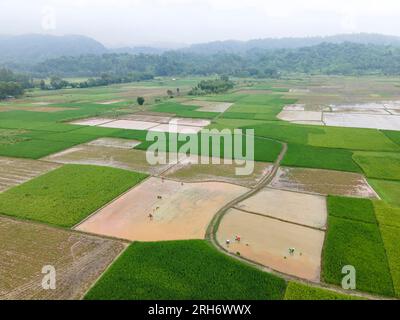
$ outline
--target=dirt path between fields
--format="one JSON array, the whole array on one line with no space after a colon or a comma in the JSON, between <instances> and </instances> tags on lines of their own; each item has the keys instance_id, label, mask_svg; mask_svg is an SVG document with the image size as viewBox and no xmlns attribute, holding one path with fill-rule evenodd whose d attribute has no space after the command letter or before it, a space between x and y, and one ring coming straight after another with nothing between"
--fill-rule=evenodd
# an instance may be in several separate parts
<instances>
[{"instance_id":1,"label":"dirt path between fields","mask_svg":"<svg viewBox=\"0 0 400 320\"><path fill-rule=\"evenodd\" d=\"M355 296L366 299L379 300L397 300L394 298L380 296L357 291L352 291L350 294L349 291L336 286L323 283L316 283L282 273L243 257L234 254L228 251L217 241L216 234L222 219L229 209L234 209L235 206L241 202L251 197L272 182L277 173L281 163L288 150L288 146L287 143L280 141L263 137L263 139L275 141L281 143L282 149L277 159L274 163L271 171L266 173L264 176L255 187L244 194L228 203L217 212L211 221L206 232L205 239L211 242L219 251L243 262L245 262L265 272L271 273L284 279L287 281L295 281L314 287L325 289L347 295Z\"/></svg>"},{"instance_id":2,"label":"dirt path between fields","mask_svg":"<svg viewBox=\"0 0 400 320\"><path fill-rule=\"evenodd\" d=\"M246 193L235 199L227 204L218 211L210 223L206 233L206 239L211 240L214 244L218 244L215 239L215 235L218 229L219 224L226 212L230 209L234 207L241 202L249 198L255 194L270 183L275 176L280 166L280 164L286 154L288 148L287 143L278 141L282 144L282 149L276 161L274 162L272 170L266 174L262 177L257 185ZM271 138L266 140L272 140ZM223 248L218 245L218 247Z\"/></svg>"}]
</instances>

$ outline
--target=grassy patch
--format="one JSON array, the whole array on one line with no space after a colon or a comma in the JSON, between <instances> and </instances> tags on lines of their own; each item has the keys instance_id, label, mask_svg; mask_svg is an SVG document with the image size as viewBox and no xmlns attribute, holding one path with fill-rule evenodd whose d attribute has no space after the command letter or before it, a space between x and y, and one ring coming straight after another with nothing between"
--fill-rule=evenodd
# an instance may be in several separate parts
<instances>
[{"instance_id":1,"label":"grassy patch","mask_svg":"<svg viewBox=\"0 0 400 320\"><path fill-rule=\"evenodd\" d=\"M257 161L272 162L276 160L283 146L279 142L259 137L254 137L254 160ZM225 147L226 141L219 135L202 136L201 134L197 135L198 146L197 150L192 150L198 154L206 155L206 150L202 150L202 139L208 139L209 143L209 155L217 155L212 151L213 145L211 137L215 137L216 145L216 149L218 146L218 140L219 143L220 158L231 158L231 156L225 155ZM161 142L159 146L163 145L160 151L176 152L176 150L171 150L169 144L169 135L168 133L159 137ZM242 150L239 150L239 153L235 159L243 159L245 155L248 157L252 154L247 154L246 145L246 136L240 135L242 142ZM135 147L135 149L142 150L147 150L154 142L150 141L146 141ZM228 151L231 151L232 155L235 155L235 146L234 141L239 135L232 135L232 144L228 144ZM181 150L182 146L187 143L184 141L178 141L177 151Z\"/></svg>"},{"instance_id":2,"label":"grassy patch","mask_svg":"<svg viewBox=\"0 0 400 320\"><path fill-rule=\"evenodd\" d=\"M400 206L400 182L394 181L381 180L373 179L368 179L368 181L382 199L391 204L395 206Z\"/></svg>"},{"instance_id":3,"label":"grassy patch","mask_svg":"<svg viewBox=\"0 0 400 320\"><path fill-rule=\"evenodd\" d=\"M349 219L359 221L367 222L376 224L377 222L375 215L374 208L372 201L368 199L351 198L335 196L328 196L328 202L327 200L328 210L329 214L336 217Z\"/></svg>"},{"instance_id":4,"label":"grassy patch","mask_svg":"<svg viewBox=\"0 0 400 320\"><path fill-rule=\"evenodd\" d=\"M130 299L134 300L147 299L166 300L179 299L241 299L245 300L254 299L268 300L273 299L282 299L286 285L284 280L256 269L221 253L204 240L193 240L191 241L180 241L149 243L141 243L137 242L131 245L123 254L108 270L88 293L85 298L90 300L95 299Z\"/></svg>"},{"instance_id":5,"label":"grassy patch","mask_svg":"<svg viewBox=\"0 0 400 320\"><path fill-rule=\"evenodd\" d=\"M246 128L255 128L255 135L265 137L271 138L291 143L307 145L309 134L323 134L322 128L316 127L300 125L295 125L284 122L276 121L272 121L259 126L249 127Z\"/></svg>"},{"instance_id":6,"label":"grassy patch","mask_svg":"<svg viewBox=\"0 0 400 320\"><path fill-rule=\"evenodd\" d=\"M360 298L352 296L339 293L332 291L306 285L294 282L289 282L286 291L285 296L285 300L359 300Z\"/></svg>"},{"instance_id":7,"label":"grassy patch","mask_svg":"<svg viewBox=\"0 0 400 320\"><path fill-rule=\"evenodd\" d=\"M368 223L339 218L330 215L328 221L328 228L323 255L323 279L328 283L340 285L343 277L342 268L347 265L355 266L356 272L356 279L357 289L368 292L390 296L394 294L393 286L384 246L379 229L378 225L373 223Z\"/></svg>"},{"instance_id":8,"label":"grassy patch","mask_svg":"<svg viewBox=\"0 0 400 320\"><path fill-rule=\"evenodd\" d=\"M380 228L385 248L392 277L393 283L394 288L396 296L400 297L400 252L399 248L400 238L400 229L396 227L382 226Z\"/></svg>"},{"instance_id":9,"label":"grassy patch","mask_svg":"<svg viewBox=\"0 0 400 320\"><path fill-rule=\"evenodd\" d=\"M24 141L9 145L0 145L0 155L3 156L22 158L38 159L48 155L54 153L64 150L78 144L78 142L68 141L51 141L35 139L31 140Z\"/></svg>"},{"instance_id":10,"label":"grassy patch","mask_svg":"<svg viewBox=\"0 0 400 320\"><path fill-rule=\"evenodd\" d=\"M146 177L146 175L119 169L95 166L75 165L66 165L62 167L0 194L0 212L4 214L21 218L39 221L65 227L70 227L79 222L93 212L136 184Z\"/></svg>"},{"instance_id":11,"label":"grassy patch","mask_svg":"<svg viewBox=\"0 0 400 320\"><path fill-rule=\"evenodd\" d=\"M16 130L0 129L0 146L8 145L23 141L27 138L22 137L21 135L26 132L22 130Z\"/></svg>"},{"instance_id":12,"label":"grassy patch","mask_svg":"<svg viewBox=\"0 0 400 320\"><path fill-rule=\"evenodd\" d=\"M388 204L383 201L373 201L374 205L376 217L378 221L381 226L390 226L400 228L400 209L399 207L395 207Z\"/></svg>"},{"instance_id":13,"label":"grassy patch","mask_svg":"<svg viewBox=\"0 0 400 320\"><path fill-rule=\"evenodd\" d=\"M155 106L151 108L151 111L157 112L170 113L180 117L196 118L213 119L220 114L216 112L211 112L195 111L200 107L194 106L190 106L172 102L167 102Z\"/></svg>"},{"instance_id":14,"label":"grassy patch","mask_svg":"<svg viewBox=\"0 0 400 320\"><path fill-rule=\"evenodd\" d=\"M393 180L400 180L400 153L382 153L360 152L355 152L353 157L355 161L359 164L365 173L367 177L371 178Z\"/></svg>"},{"instance_id":15,"label":"grassy patch","mask_svg":"<svg viewBox=\"0 0 400 320\"><path fill-rule=\"evenodd\" d=\"M290 143L288 147L288 151L282 163L284 165L289 166L311 168L326 169L359 173L361 170L353 160L352 157L353 153L349 150L324 148Z\"/></svg>"},{"instance_id":16,"label":"grassy patch","mask_svg":"<svg viewBox=\"0 0 400 320\"><path fill-rule=\"evenodd\" d=\"M391 140L399 145L400 145L400 132L398 131L382 131L387 137L391 139Z\"/></svg>"},{"instance_id":17,"label":"grassy patch","mask_svg":"<svg viewBox=\"0 0 400 320\"><path fill-rule=\"evenodd\" d=\"M370 129L347 128L333 127L322 127L323 134L319 133L315 134L311 132L308 139L308 144L320 147L339 148L355 150L378 151L400 151L400 147L378 130Z\"/></svg>"}]
</instances>

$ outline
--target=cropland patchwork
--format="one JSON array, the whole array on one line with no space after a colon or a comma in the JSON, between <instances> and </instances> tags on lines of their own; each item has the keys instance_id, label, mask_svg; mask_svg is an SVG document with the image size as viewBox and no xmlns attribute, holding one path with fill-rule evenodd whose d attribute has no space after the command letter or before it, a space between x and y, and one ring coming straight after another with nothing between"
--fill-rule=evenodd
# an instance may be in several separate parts
<instances>
[{"instance_id":1,"label":"cropland patchwork","mask_svg":"<svg viewBox=\"0 0 400 320\"><path fill-rule=\"evenodd\" d=\"M191 88L204 78L159 79L99 87L52 90L31 89L23 98L0 101L0 299L249 299L272 300L280 299L321 300L400 298L400 252L398 248L400 229L400 80L396 78L372 76L367 77L283 76L278 79L234 79L235 87L222 94L188 95ZM42 290L42 267L52 265L59 275L56 291ZM344 266L354 266L356 273L355 290L342 289ZM138 96L146 99L141 106L137 101Z\"/></svg>"}]
</instances>

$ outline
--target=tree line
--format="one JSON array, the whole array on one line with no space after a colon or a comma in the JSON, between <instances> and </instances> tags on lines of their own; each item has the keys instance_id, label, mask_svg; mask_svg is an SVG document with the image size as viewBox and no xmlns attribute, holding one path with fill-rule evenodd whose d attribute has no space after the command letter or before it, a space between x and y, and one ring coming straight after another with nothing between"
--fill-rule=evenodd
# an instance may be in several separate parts
<instances>
[{"instance_id":1,"label":"tree line","mask_svg":"<svg viewBox=\"0 0 400 320\"><path fill-rule=\"evenodd\" d=\"M17 74L10 70L5 68L0 68L0 100L8 98L18 97L24 94L24 90L28 88L32 88L34 85L33 80L30 76L22 74Z\"/></svg>"},{"instance_id":2,"label":"tree line","mask_svg":"<svg viewBox=\"0 0 400 320\"><path fill-rule=\"evenodd\" d=\"M89 78L88 80L80 81L68 81L58 76L52 76L50 79L50 83L47 84L45 80L41 79L39 85L40 89L45 90L57 90L67 88L88 88L92 87L105 86L113 84L123 83L127 83L139 81L151 80L155 77L150 74L141 73L131 74L123 76L119 76L106 74L103 73L99 78Z\"/></svg>"},{"instance_id":3,"label":"tree line","mask_svg":"<svg viewBox=\"0 0 400 320\"><path fill-rule=\"evenodd\" d=\"M275 78L282 74L290 73L349 75L379 74L394 75L400 75L400 47L348 43L337 44L323 43L316 46L291 49L281 49L275 50L253 49L241 54L226 53L208 54L200 54L176 51L166 52L160 55L154 54L119 54L87 55L76 57L63 57L49 60L33 65L13 65L13 67L39 78L54 75L62 77L92 77L100 79L102 74L107 74L112 77L130 80L128 75L167 76L199 75L204 76L225 74L230 76L243 77Z\"/></svg>"}]
</instances>

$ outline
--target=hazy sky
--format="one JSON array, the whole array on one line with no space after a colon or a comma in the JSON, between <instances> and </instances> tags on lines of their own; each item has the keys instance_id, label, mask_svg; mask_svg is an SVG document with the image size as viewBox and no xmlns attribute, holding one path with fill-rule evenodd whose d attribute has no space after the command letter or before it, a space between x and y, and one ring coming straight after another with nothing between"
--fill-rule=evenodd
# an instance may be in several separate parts
<instances>
[{"instance_id":1,"label":"hazy sky","mask_svg":"<svg viewBox=\"0 0 400 320\"><path fill-rule=\"evenodd\" d=\"M271 37L328 35L340 33L367 32L400 35L400 0L395 0L0 0L0 34L45 33L60 35L65 34L81 34L93 37L107 45L135 45L161 43L194 43L218 40L235 39L242 40Z\"/></svg>"}]
</instances>

